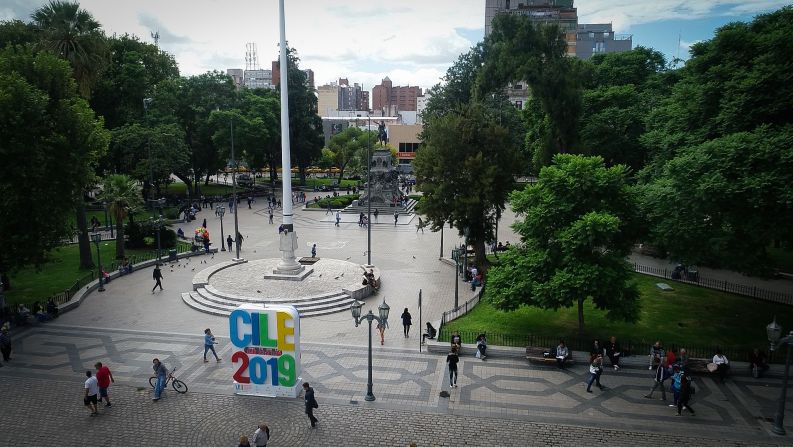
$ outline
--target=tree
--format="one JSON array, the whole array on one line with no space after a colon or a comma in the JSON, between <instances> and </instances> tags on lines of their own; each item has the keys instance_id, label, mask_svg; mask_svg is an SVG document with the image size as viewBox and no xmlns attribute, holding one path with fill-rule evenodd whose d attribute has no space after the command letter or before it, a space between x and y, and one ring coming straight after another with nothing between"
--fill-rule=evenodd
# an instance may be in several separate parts
<instances>
[{"instance_id":1,"label":"tree","mask_svg":"<svg viewBox=\"0 0 793 447\"><path fill-rule=\"evenodd\" d=\"M131 177L123 174L112 174L105 178L103 184L103 189L100 199L108 203L110 212L111 212L116 222L116 259L122 259L125 257L124 246L124 221L128 214L135 211L143 205L140 187Z\"/></svg>"},{"instance_id":2,"label":"tree","mask_svg":"<svg viewBox=\"0 0 793 447\"><path fill-rule=\"evenodd\" d=\"M627 184L627 169L621 165L606 168L602 158L567 154L556 154L551 165L541 169L538 183L510 196L511 207L523 220L516 221L513 227L521 236L523 243L510 249L502 256L500 265L493 267L488 275L488 294L498 309L513 310L524 305L553 309L578 305L579 335L584 333L584 302L590 298L597 308L608 310L608 318L635 321L638 316L638 291L629 278L632 271L625 259L638 235L639 225L635 192Z\"/></svg>"},{"instance_id":3,"label":"tree","mask_svg":"<svg viewBox=\"0 0 793 447\"><path fill-rule=\"evenodd\" d=\"M0 179L0 233L3 239L3 248L0 252L0 272L8 272L29 264L39 265L44 262L47 252L59 244L73 232L68 216L82 200L84 186L90 184L97 159L107 148L109 136L84 99L79 97L69 64L46 52L36 54L29 48L9 47L0 51L0 136Z\"/></svg>"},{"instance_id":4,"label":"tree","mask_svg":"<svg viewBox=\"0 0 793 447\"><path fill-rule=\"evenodd\" d=\"M32 14L33 22L37 29L42 33L40 43L44 49L49 50L68 61L74 70L74 77L77 82L80 92L84 97L89 98L94 84L101 74L107 62L108 55L106 42L100 25L88 11L79 8L79 3L56 0L51 0L48 4L41 7Z\"/></svg>"},{"instance_id":5,"label":"tree","mask_svg":"<svg viewBox=\"0 0 793 447\"><path fill-rule=\"evenodd\" d=\"M602 156L608 165L624 164L636 171L644 167L646 151L640 140L645 129L644 122L646 111L640 93L633 84L619 86L603 87L586 91L583 96L583 114L580 130L580 146L586 153Z\"/></svg>"},{"instance_id":6,"label":"tree","mask_svg":"<svg viewBox=\"0 0 793 447\"><path fill-rule=\"evenodd\" d=\"M22 45L33 44L37 42L36 32L33 26L20 20L10 20L8 21L0 21L0 49L2 49L9 45Z\"/></svg>"},{"instance_id":7,"label":"tree","mask_svg":"<svg viewBox=\"0 0 793 447\"><path fill-rule=\"evenodd\" d=\"M339 168L339 184L341 184L346 167L358 159L363 158L365 167L367 155L367 145L376 141L376 136L375 132L362 130L357 127L348 127L348 128L332 137L327 148L332 152L333 165Z\"/></svg>"},{"instance_id":8,"label":"tree","mask_svg":"<svg viewBox=\"0 0 793 447\"><path fill-rule=\"evenodd\" d=\"M288 90L289 112L290 150L292 162L299 169L300 184L305 186L306 171L313 162L321 157L321 150L324 145L324 139L321 119L318 114L317 96L308 84L307 75L299 67L299 60L296 50L288 47ZM286 173L282 175L290 175Z\"/></svg>"},{"instance_id":9,"label":"tree","mask_svg":"<svg viewBox=\"0 0 793 447\"><path fill-rule=\"evenodd\" d=\"M677 156L664 165L661 175L652 182L643 186L642 208L651 229L650 240L670 252L672 258L688 264L705 263L716 266L724 266L752 274L768 274L771 266L766 250L775 240L793 244L790 223L793 219L793 124L782 127L764 125L752 132L735 133L680 150Z\"/></svg>"},{"instance_id":10,"label":"tree","mask_svg":"<svg viewBox=\"0 0 793 447\"><path fill-rule=\"evenodd\" d=\"M486 271L488 265L485 255L485 243L492 241L497 217L504 208L506 198L514 182L513 176L519 168L518 155L519 138L507 128L498 124L498 117L478 102L459 109L457 114L450 113L432 118L425 126L422 137L423 145L417 153L413 165L417 180L417 190L424 192L420 209L435 232L447 222L453 224L474 248L477 266Z\"/></svg>"}]
</instances>

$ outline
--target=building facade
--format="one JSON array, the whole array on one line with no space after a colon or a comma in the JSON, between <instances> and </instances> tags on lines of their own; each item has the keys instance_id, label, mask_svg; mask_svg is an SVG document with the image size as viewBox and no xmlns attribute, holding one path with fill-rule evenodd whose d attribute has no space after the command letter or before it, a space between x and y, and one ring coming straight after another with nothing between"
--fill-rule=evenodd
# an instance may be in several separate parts
<instances>
[{"instance_id":1,"label":"building facade","mask_svg":"<svg viewBox=\"0 0 793 447\"><path fill-rule=\"evenodd\" d=\"M231 77L233 82L235 86L238 90L243 86L244 82L244 69L227 69L226 74Z\"/></svg>"},{"instance_id":2,"label":"building facade","mask_svg":"<svg viewBox=\"0 0 793 447\"><path fill-rule=\"evenodd\" d=\"M387 124L388 144L397 149L398 168L401 172L408 173L412 172L412 162L421 146L421 142L419 136L423 128L422 124L395 124Z\"/></svg>"},{"instance_id":3,"label":"building facade","mask_svg":"<svg viewBox=\"0 0 793 447\"><path fill-rule=\"evenodd\" d=\"M250 89L263 88L275 89L273 82L271 70L264 70L261 69L257 70L244 70L244 86Z\"/></svg>"},{"instance_id":4,"label":"building facade","mask_svg":"<svg viewBox=\"0 0 793 447\"><path fill-rule=\"evenodd\" d=\"M271 61L272 84L276 86L280 83L280 65L279 61ZM314 78L314 74L313 70L309 69L304 69L300 71L303 71L306 75L306 81L309 88L313 90L315 87Z\"/></svg>"},{"instance_id":5,"label":"building facade","mask_svg":"<svg viewBox=\"0 0 793 447\"><path fill-rule=\"evenodd\" d=\"M420 87L414 86L394 86L391 80L386 76L379 85L375 86L372 90L372 109L380 111L389 116L393 116L400 111L417 111L417 98L422 95L422 91Z\"/></svg>"},{"instance_id":6,"label":"building facade","mask_svg":"<svg viewBox=\"0 0 793 447\"><path fill-rule=\"evenodd\" d=\"M615 34L611 24L579 24L577 30L576 56L582 59L587 59L596 54L603 54L628 51L632 51L632 36L623 34Z\"/></svg>"},{"instance_id":7,"label":"building facade","mask_svg":"<svg viewBox=\"0 0 793 447\"><path fill-rule=\"evenodd\" d=\"M317 87L318 105L318 114L321 116L331 116L338 111L339 85L335 83L324 85Z\"/></svg>"}]
</instances>

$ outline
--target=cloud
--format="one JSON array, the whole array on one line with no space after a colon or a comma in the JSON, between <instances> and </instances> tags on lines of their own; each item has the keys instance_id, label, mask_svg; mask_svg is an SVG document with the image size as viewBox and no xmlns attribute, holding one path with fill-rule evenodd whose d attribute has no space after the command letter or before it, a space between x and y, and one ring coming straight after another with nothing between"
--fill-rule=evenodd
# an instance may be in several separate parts
<instances>
[{"instance_id":1,"label":"cloud","mask_svg":"<svg viewBox=\"0 0 793 447\"><path fill-rule=\"evenodd\" d=\"M348 20L352 18L358 19L362 18L391 17L396 14L407 14L415 11L411 8L403 6L389 6L381 3L379 7L369 7L367 6L353 7L346 5L341 5L327 6L326 10L333 15Z\"/></svg>"},{"instance_id":2,"label":"cloud","mask_svg":"<svg viewBox=\"0 0 793 447\"><path fill-rule=\"evenodd\" d=\"M181 45L193 43L192 39L185 36L177 35L172 32L155 17L146 13L141 13L139 16L139 23L151 30L151 32L159 34L159 42L163 45L173 44L174 45Z\"/></svg>"},{"instance_id":3,"label":"cloud","mask_svg":"<svg viewBox=\"0 0 793 447\"><path fill-rule=\"evenodd\" d=\"M647 0L643 1L619 0L591 0L576 3L580 23L612 23L616 32L628 32L632 26L655 22L673 20L690 20L701 19L721 15L735 15L765 11L778 8L787 5L790 0L710 0L706 1L676 0Z\"/></svg>"}]
</instances>

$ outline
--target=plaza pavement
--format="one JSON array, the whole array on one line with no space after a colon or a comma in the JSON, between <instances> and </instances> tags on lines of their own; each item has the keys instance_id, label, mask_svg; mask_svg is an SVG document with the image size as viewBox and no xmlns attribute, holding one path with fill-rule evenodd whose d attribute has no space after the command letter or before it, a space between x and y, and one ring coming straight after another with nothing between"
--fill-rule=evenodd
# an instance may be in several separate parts
<instances>
[{"instance_id":1,"label":"plaza pavement","mask_svg":"<svg viewBox=\"0 0 793 447\"><path fill-rule=\"evenodd\" d=\"M182 444L214 446L235 445L240 434L250 434L258 423L265 420L273 430L272 445L447 445L525 446L530 445L655 445L670 443L682 445L790 445L789 440L768 433L781 381L737 376L723 386L703 377L693 404L698 414L679 418L663 401L643 399L651 384L651 373L641 369L607 370L602 379L608 390L585 393L586 366L581 363L565 371L529 364L523 360L491 357L485 362L467 356L461 360L459 388L449 390L444 357L417 351L420 332L416 299L419 288L423 290L425 319L436 319L453 305L454 276L450 266L438 261L440 239L438 233L416 233L414 223L373 225L373 263L383 270L383 288L378 296L367 299L366 308L375 308L385 296L392 310L385 346L374 345L374 402L365 402L366 376L366 326L355 328L348 312L301 320L303 379L313 383L320 403L318 429L310 430L299 400L233 396L225 318L200 313L182 303L179 293L190 290L192 275L209 264L231 258L229 252L195 258L163 271L165 291L151 295L151 268L112 281L103 294L93 293L76 309L63 315L57 321L14 332L14 359L0 370L0 446L56 444L69 446ZM313 242L318 245L318 255L365 263L366 231L349 222L336 229L323 212L297 211L296 220L301 246L298 256L307 256ZM268 226L266 209L241 209L240 229L245 238L242 255L247 258L277 257L277 225ZM103 416L91 419L81 404L83 372L99 360L109 365L116 378L113 408L102 408ZM170 392L165 400L152 404L147 381L155 355L191 387L185 396ZM206 326L215 329L223 362L202 363L202 331ZM191 225L182 225L187 235L205 216L214 239L219 240L219 220L207 209ZM404 307L410 307L415 323L409 339L402 338L399 315ZM460 239L447 228L444 241L446 251ZM501 240L517 240L508 231L509 216L502 223ZM223 221L226 232L234 225L228 213ZM472 294L460 284L460 302ZM451 391L449 399L438 395L441 390Z\"/></svg>"}]
</instances>

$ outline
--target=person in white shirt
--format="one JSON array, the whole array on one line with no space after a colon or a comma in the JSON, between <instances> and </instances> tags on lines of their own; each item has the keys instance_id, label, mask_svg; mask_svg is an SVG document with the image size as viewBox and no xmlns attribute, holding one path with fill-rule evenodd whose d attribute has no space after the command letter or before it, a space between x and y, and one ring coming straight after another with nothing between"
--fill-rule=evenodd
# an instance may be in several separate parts
<instances>
[{"instance_id":1,"label":"person in white shirt","mask_svg":"<svg viewBox=\"0 0 793 447\"><path fill-rule=\"evenodd\" d=\"M94 416L98 415L98 411L97 407L99 388L97 378L93 377L91 371L87 369L86 374L87 379L84 386L85 391L84 400L84 405L90 410L90 416Z\"/></svg>"},{"instance_id":2,"label":"person in white shirt","mask_svg":"<svg viewBox=\"0 0 793 447\"><path fill-rule=\"evenodd\" d=\"M266 424L262 423L258 427L253 436L252 442L254 446L259 447L266 446L269 440L270 436L270 430Z\"/></svg>"},{"instance_id":3,"label":"person in white shirt","mask_svg":"<svg viewBox=\"0 0 793 447\"><path fill-rule=\"evenodd\" d=\"M724 383L724 380L729 370L729 361L719 348L717 349L715 354L713 358L713 362L716 366L716 372L719 376L721 383Z\"/></svg>"}]
</instances>

